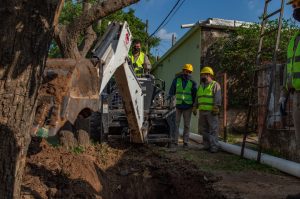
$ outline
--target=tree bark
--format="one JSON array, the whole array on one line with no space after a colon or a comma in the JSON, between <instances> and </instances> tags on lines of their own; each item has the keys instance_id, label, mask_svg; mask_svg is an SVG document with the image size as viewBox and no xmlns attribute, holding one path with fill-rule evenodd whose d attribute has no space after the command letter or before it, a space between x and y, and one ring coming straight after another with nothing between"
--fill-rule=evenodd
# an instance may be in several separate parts
<instances>
[{"instance_id":1,"label":"tree bark","mask_svg":"<svg viewBox=\"0 0 300 199\"><path fill-rule=\"evenodd\" d=\"M33 119L35 107L36 97L49 47L53 34L54 27L57 22L60 11L63 4L63 0L46 0L42 2L35 0L1 0L0 17L0 89L0 188L0 194L1 198L19 198L22 178L28 146L30 141L30 135Z\"/></svg>"},{"instance_id":2,"label":"tree bark","mask_svg":"<svg viewBox=\"0 0 300 199\"><path fill-rule=\"evenodd\" d=\"M56 30L55 36L57 35L55 38L57 42L63 57L66 58L80 59L81 55L77 45L78 40L80 35L81 34L100 19L117 11L123 8L135 3L140 0L107 0L102 2L100 2L92 6L87 12L83 12L83 14L77 18L74 19L71 23L66 26L63 26Z\"/></svg>"},{"instance_id":3,"label":"tree bark","mask_svg":"<svg viewBox=\"0 0 300 199\"><path fill-rule=\"evenodd\" d=\"M79 47L79 50L82 57L86 57L86 55L89 51L92 46L97 38L96 32L93 29L92 25L91 24L84 32L84 38L82 42ZM84 0L83 3L83 12L88 12L92 5L86 1L88 1L89 0Z\"/></svg>"}]
</instances>

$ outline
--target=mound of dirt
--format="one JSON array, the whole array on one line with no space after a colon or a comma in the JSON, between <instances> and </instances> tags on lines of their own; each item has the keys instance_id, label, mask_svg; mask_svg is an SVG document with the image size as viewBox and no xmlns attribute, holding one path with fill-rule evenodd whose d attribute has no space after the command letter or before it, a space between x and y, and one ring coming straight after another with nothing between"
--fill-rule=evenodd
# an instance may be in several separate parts
<instances>
[{"instance_id":1,"label":"mound of dirt","mask_svg":"<svg viewBox=\"0 0 300 199\"><path fill-rule=\"evenodd\" d=\"M34 139L30 145L22 186L22 199L33 198L107 198L111 199L132 198L145 198L149 199L153 198L183 198L217 198L226 198L212 187L213 184L217 179L210 174L202 172L195 166L188 161L169 159L160 155L151 147L113 144L110 146L106 144L91 146L87 148L75 148L72 152L59 147L55 148L51 146L44 140Z\"/></svg>"}]
</instances>

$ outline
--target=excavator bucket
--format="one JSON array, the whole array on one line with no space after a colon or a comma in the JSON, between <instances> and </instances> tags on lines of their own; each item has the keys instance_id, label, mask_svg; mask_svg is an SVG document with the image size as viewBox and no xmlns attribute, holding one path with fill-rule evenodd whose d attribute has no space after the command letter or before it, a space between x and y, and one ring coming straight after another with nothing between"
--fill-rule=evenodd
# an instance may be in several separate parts
<instances>
[{"instance_id":1,"label":"excavator bucket","mask_svg":"<svg viewBox=\"0 0 300 199\"><path fill-rule=\"evenodd\" d=\"M69 123L74 124L74 123L80 113L84 117L89 115L93 111L97 111L99 106L99 76L97 70L90 61L86 59L78 60L78 61L71 59L51 59L47 61L42 85L39 91L38 102L34 125L41 127L47 124L49 131L49 136L55 135L65 125Z\"/></svg>"}]
</instances>

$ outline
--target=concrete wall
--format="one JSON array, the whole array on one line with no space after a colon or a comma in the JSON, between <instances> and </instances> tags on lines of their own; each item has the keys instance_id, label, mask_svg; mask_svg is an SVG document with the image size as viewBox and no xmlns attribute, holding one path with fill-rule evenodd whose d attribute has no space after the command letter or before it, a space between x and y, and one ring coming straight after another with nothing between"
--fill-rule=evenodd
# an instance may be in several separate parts
<instances>
[{"instance_id":1,"label":"concrete wall","mask_svg":"<svg viewBox=\"0 0 300 199\"><path fill-rule=\"evenodd\" d=\"M193 33L190 37L179 46L175 49L166 57L162 61L153 72L154 75L159 78L164 80L166 83L166 87L167 91L168 91L174 78L176 73L181 72L184 64L189 63L193 65L194 71L192 75L194 80L198 83L200 70L200 31L199 29Z\"/></svg>"},{"instance_id":2,"label":"concrete wall","mask_svg":"<svg viewBox=\"0 0 300 199\"><path fill-rule=\"evenodd\" d=\"M262 142L263 149L265 149L275 153L284 158L295 161L300 162L300 154L297 150L295 139L295 131L293 121L292 112L293 108L292 97L289 97L289 101L286 108L288 114L285 118L286 122L285 121L286 125L283 125L282 119L279 108L279 104L278 102L280 97L281 89L284 83L283 84L284 75L284 71L285 65L281 64L277 64L276 71L275 70L276 75L275 80L272 85L272 90L269 105L268 119L267 124L268 127L265 133L263 131ZM271 71L267 71L270 73L263 73L261 79L271 79L267 75L271 73ZM271 67L273 69L275 68Z\"/></svg>"}]
</instances>

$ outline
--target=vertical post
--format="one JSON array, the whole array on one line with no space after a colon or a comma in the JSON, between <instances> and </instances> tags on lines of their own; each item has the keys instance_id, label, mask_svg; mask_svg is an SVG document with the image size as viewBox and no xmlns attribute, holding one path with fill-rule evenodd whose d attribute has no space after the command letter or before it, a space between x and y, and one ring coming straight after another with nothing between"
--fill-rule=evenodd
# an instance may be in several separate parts
<instances>
[{"instance_id":1,"label":"vertical post","mask_svg":"<svg viewBox=\"0 0 300 199\"><path fill-rule=\"evenodd\" d=\"M176 42L176 38L175 34L172 34L172 46L174 46Z\"/></svg>"},{"instance_id":2,"label":"vertical post","mask_svg":"<svg viewBox=\"0 0 300 199\"><path fill-rule=\"evenodd\" d=\"M146 47L145 46L146 50L145 48L146 55L148 55L148 51L149 43L148 45L149 40L148 31L148 19L146 20L146 24L145 31L147 36Z\"/></svg>"},{"instance_id":3,"label":"vertical post","mask_svg":"<svg viewBox=\"0 0 300 199\"><path fill-rule=\"evenodd\" d=\"M223 121L224 137L224 142L227 142L227 73L224 73L223 78Z\"/></svg>"}]
</instances>

